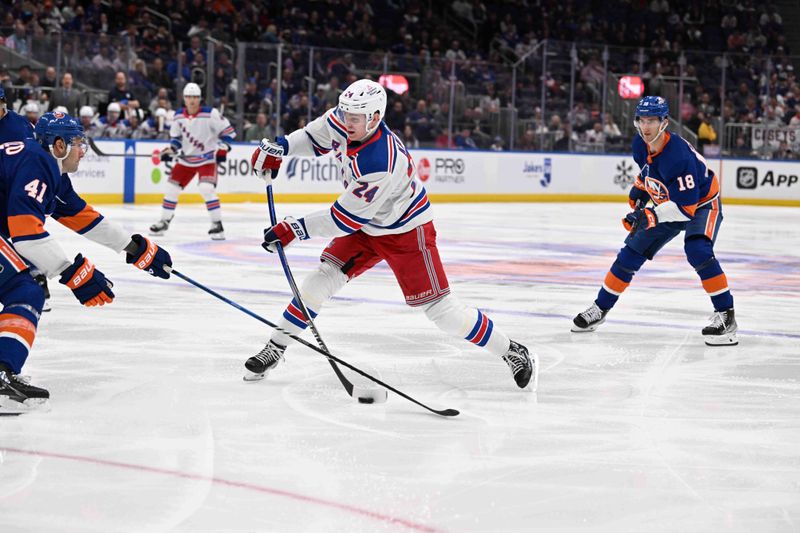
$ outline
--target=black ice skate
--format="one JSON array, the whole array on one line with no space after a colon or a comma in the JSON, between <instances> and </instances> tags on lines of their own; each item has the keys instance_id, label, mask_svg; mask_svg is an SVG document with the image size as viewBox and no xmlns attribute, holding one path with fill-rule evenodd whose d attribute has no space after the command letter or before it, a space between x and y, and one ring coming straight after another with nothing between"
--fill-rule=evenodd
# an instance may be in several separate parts
<instances>
[{"instance_id":1,"label":"black ice skate","mask_svg":"<svg viewBox=\"0 0 800 533\"><path fill-rule=\"evenodd\" d=\"M44 389L30 385L28 378L19 375L13 374L4 365L0 365L0 415L11 414L19 414L42 408L47 405L49 397L49 392Z\"/></svg>"},{"instance_id":2,"label":"black ice skate","mask_svg":"<svg viewBox=\"0 0 800 533\"><path fill-rule=\"evenodd\" d=\"M257 354L251 357L246 361L245 366L248 372L243 378L246 381L257 381L263 379L269 372L272 368L276 367L283 358L286 347L275 343L270 340L265 347Z\"/></svg>"},{"instance_id":3,"label":"black ice skate","mask_svg":"<svg viewBox=\"0 0 800 533\"><path fill-rule=\"evenodd\" d=\"M535 353L532 361L526 347L512 340L509 349L502 357L510 369L515 381L519 388L525 388L530 382L532 377L535 377L534 382L534 391L538 380L538 362Z\"/></svg>"},{"instance_id":4,"label":"black ice skate","mask_svg":"<svg viewBox=\"0 0 800 533\"><path fill-rule=\"evenodd\" d=\"M159 236L163 235L165 231L169 228L170 220L162 220L150 226L149 231L151 235L155 236Z\"/></svg>"},{"instance_id":5,"label":"black ice skate","mask_svg":"<svg viewBox=\"0 0 800 533\"><path fill-rule=\"evenodd\" d=\"M212 222L211 228L209 229L208 233L212 240L225 240L224 231L223 226L221 222Z\"/></svg>"},{"instance_id":6,"label":"black ice skate","mask_svg":"<svg viewBox=\"0 0 800 533\"><path fill-rule=\"evenodd\" d=\"M38 272L32 276L39 286L43 288L45 299L42 311L47 312L51 311L50 296L51 298L50 292L48 286L47 279L45 275Z\"/></svg>"},{"instance_id":7,"label":"black ice skate","mask_svg":"<svg viewBox=\"0 0 800 533\"><path fill-rule=\"evenodd\" d=\"M576 316L573 320L572 332L590 332L594 330L605 321L608 310L601 310L595 302L589 308Z\"/></svg>"},{"instance_id":8,"label":"black ice skate","mask_svg":"<svg viewBox=\"0 0 800 533\"><path fill-rule=\"evenodd\" d=\"M723 311L714 313L711 318L712 322L702 330L702 334L707 345L712 346L717 346L738 345L738 340L736 334L738 328L734 314L734 308Z\"/></svg>"}]
</instances>

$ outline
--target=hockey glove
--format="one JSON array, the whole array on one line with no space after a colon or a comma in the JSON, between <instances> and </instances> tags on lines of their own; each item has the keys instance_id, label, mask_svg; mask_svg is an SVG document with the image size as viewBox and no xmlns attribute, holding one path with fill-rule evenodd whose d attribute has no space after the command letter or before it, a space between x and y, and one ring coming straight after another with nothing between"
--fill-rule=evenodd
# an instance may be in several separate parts
<instances>
[{"instance_id":1,"label":"hockey glove","mask_svg":"<svg viewBox=\"0 0 800 533\"><path fill-rule=\"evenodd\" d=\"M277 172L281 165L282 159L284 154L282 146L263 137L259 146L253 153L251 157L251 163L254 175L266 180L268 175L273 179L277 176Z\"/></svg>"},{"instance_id":2,"label":"hockey glove","mask_svg":"<svg viewBox=\"0 0 800 533\"><path fill-rule=\"evenodd\" d=\"M645 206L650 199L650 197L647 191L633 186L629 192L629 198L628 202L632 210L637 208Z\"/></svg>"},{"instance_id":3,"label":"hockey glove","mask_svg":"<svg viewBox=\"0 0 800 533\"><path fill-rule=\"evenodd\" d=\"M280 243L284 248L290 245L295 239L304 240L310 239L303 218L298 220L291 217L286 217L283 221L270 228L264 229L264 241L261 246L267 251L274 254L277 250L276 244Z\"/></svg>"},{"instance_id":4,"label":"hockey glove","mask_svg":"<svg viewBox=\"0 0 800 533\"><path fill-rule=\"evenodd\" d=\"M166 149L162 150L159 154L159 158L161 162L168 162L172 161L175 155L174 151L173 151L172 147L167 147Z\"/></svg>"},{"instance_id":5,"label":"hockey glove","mask_svg":"<svg viewBox=\"0 0 800 533\"><path fill-rule=\"evenodd\" d=\"M172 261L169 253L150 240L139 234L131 236L132 242L126 250L126 263L135 265L134 266L147 272L153 276L165 279L169 279L170 273L165 270L165 266L172 267ZM135 250L131 252L127 250L135 246Z\"/></svg>"},{"instance_id":6,"label":"hockey glove","mask_svg":"<svg viewBox=\"0 0 800 533\"><path fill-rule=\"evenodd\" d=\"M658 222L658 218L653 208L645 208L643 209L639 209L627 214L625 218L621 220L623 225L629 232L633 232L640 228L649 229L655 227Z\"/></svg>"},{"instance_id":7,"label":"hockey glove","mask_svg":"<svg viewBox=\"0 0 800 533\"><path fill-rule=\"evenodd\" d=\"M226 143L222 143L217 149L215 156L216 161L218 164L227 161L227 155L231 148L231 146Z\"/></svg>"},{"instance_id":8,"label":"hockey glove","mask_svg":"<svg viewBox=\"0 0 800 533\"><path fill-rule=\"evenodd\" d=\"M114 294L111 290L113 284L88 260L84 258L82 254L78 254L73 263L62 272L59 281L72 290L76 298L84 305L89 307L113 302Z\"/></svg>"}]
</instances>

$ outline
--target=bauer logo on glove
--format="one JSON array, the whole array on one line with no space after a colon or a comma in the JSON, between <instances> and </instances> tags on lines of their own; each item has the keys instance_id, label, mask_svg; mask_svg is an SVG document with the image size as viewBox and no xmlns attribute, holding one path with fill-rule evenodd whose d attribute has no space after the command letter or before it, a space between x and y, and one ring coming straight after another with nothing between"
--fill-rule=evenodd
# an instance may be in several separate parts
<instances>
[{"instance_id":1,"label":"bauer logo on glove","mask_svg":"<svg viewBox=\"0 0 800 533\"><path fill-rule=\"evenodd\" d=\"M281 145L264 138L251 156L251 163L254 174L262 178L270 175L273 179L277 174L277 172L281 165L284 153L284 149Z\"/></svg>"},{"instance_id":2,"label":"bauer logo on glove","mask_svg":"<svg viewBox=\"0 0 800 533\"><path fill-rule=\"evenodd\" d=\"M290 245L295 239L304 240L310 239L303 218L299 219L295 219L287 216L284 220L272 227L264 230L264 240L261 245L267 252L274 253L277 249L278 243L284 248Z\"/></svg>"}]
</instances>

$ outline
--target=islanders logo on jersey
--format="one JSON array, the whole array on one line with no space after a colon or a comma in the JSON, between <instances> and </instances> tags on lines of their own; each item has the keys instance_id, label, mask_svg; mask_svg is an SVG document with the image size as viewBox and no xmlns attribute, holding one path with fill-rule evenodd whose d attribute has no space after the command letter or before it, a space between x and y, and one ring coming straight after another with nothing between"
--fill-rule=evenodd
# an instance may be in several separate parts
<instances>
[{"instance_id":1,"label":"islanders logo on jersey","mask_svg":"<svg viewBox=\"0 0 800 533\"><path fill-rule=\"evenodd\" d=\"M666 186L658 180L649 176L646 176L644 182L645 188L656 205L669 201L669 192Z\"/></svg>"}]
</instances>

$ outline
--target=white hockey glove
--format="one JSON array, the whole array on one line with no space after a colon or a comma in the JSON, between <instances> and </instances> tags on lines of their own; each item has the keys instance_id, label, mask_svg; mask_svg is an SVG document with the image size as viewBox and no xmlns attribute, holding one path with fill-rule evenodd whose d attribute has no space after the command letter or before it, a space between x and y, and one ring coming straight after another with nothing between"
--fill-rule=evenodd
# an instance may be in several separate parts
<instances>
[{"instance_id":1,"label":"white hockey glove","mask_svg":"<svg viewBox=\"0 0 800 533\"><path fill-rule=\"evenodd\" d=\"M264 137L260 143L259 147L254 151L251 157L251 164L255 175L266 180L268 177L272 179L276 177L281 164L284 153L282 146Z\"/></svg>"}]
</instances>

